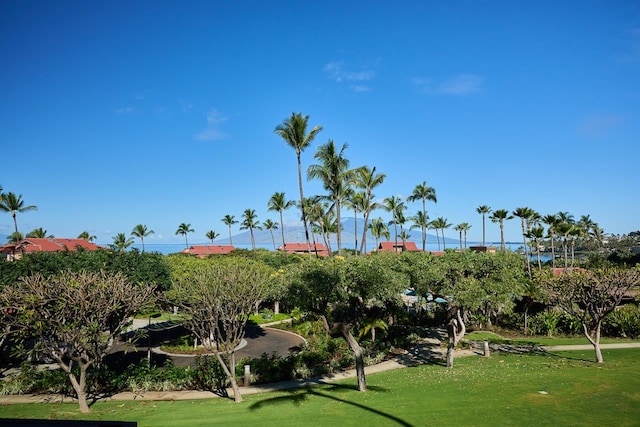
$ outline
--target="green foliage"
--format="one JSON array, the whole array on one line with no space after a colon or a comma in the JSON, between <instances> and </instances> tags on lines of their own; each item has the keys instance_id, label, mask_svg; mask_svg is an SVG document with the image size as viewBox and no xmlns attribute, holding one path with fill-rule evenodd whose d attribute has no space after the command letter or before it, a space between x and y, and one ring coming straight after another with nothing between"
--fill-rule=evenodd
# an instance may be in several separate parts
<instances>
[{"instance_id":1,"label":"green foliage","mask_svg":"<svg viewBox=\"0 0 640 427\"><path fill-rule=\"evenodd\" d=\"M636 338L640 337L640 306L633 304L626 304L611 313L603 322L603 334L607 336L616 337L623 337Z\"/></svg>"},{"instance_id":2,"label":"green foliage","mask_svg":"<svg viewBox=\"0 0 640 427\"><path fill-rule=\"evenodd\" d=\"M97 272L103 270L108 273L122 273L131 283L143 283L153 285L160 290L167 290L170 285L169 269L164 256L158 253L142 253L134 252L116 253L106 250L88 251L83 249L76 251L42 252L27 254L19 260L0 263L0 288L9 285L13 285L22 277L38 273L44 276L54 275L63 271L82 272L80 271Z\"/></svg>"}]
</instances>

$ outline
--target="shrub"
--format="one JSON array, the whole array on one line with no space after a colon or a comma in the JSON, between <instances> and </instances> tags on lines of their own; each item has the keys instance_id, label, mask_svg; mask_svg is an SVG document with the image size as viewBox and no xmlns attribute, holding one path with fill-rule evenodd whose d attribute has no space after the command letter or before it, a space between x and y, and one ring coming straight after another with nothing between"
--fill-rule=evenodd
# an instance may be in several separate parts
<instances>
[{"instance_id":1,"label":"shrub","mask_svg":"<svg viewBox=\"0 0 640 427\"><path fill-rule=\"evenodd\" d=\"M633 304L628 304L618 308L608 316L605 319L603 323L603 334L607 336L617 337L640 338L640 307Z\"/></svg>"}]
</instances>

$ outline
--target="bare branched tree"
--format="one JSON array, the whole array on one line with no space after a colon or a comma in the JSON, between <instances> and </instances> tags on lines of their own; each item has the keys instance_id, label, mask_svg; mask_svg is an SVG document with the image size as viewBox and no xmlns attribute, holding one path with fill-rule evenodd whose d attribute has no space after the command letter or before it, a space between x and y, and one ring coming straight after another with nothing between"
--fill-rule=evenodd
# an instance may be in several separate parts
<instances>
[{"instance_id":1,"label":"bare branched tree","mask_svg":"<svg viewBox=\"0 0 640 427\"><path fill-rule=\"evenodd\" d=\"M6 286L0 293L0 311L4 330L12 334L12 339L18 343L25 343L27 339L34 341L34 346L21 346L23 352L45 356L56 361L68 377L77 395L80 412L89 412L87 401L87 372L90 367L100 363L133 315L153 298L154 287L147 285L130 283L122 274L65 272L58 275L45 277L38 274L24 278L15 286ZM79 378L74 371L76 365L79 369Z\"/></svg>"}]
</instances>

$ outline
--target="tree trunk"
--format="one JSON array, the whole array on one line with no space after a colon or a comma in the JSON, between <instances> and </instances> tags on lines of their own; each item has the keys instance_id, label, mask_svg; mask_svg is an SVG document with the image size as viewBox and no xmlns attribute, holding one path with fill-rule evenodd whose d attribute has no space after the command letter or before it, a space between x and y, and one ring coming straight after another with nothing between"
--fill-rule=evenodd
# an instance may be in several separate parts
<instances>
[{"instance_id":1,"label":"tree trunk","mask_svg":"<svg viewBox=\"0 0 640 427\"><path fill-rule=\"evenodd\" d=\"M304 230L308 253L310 258L312 257L311 246L310 242L308 224L307 226L306 210L304 204L304 200L302 180L302 174L300 152L297 150L298 175L299 183L300 205Z\"/></svg>"},{"instance_id":2,"label":"tree trunk","mask_svg":"<svg viewBox=\"0 0 640 427\"><path fill-rule=\"evenodd\" d=\"M243 400L235 376L235 363L233 363L235 359L233 351L229 356L231 366L227 366L227 365L219 352L215 352L216 356L222 368L230 382L233 391L234 397L234 401L237 403L241 403Z\"/></svg>"},{"instance_id":3,"label":"tree trunk","mask_svg":"<svg viewBox=\"0 0 640 427\"><path fill-rule=\"evenodd\" d=\"M595 353L596 363L603 363L603 358L600 345L600 340L601 322L598 322L596 326L593 331L593 337L591 334L588 327L584 322L582 325L584 334L591 344L593 345Z\"/></svg>"},{"instance_id":4,"label":"tree trunk","mask_svg":"<svg viewBox=\"0 0 640 427\"><path fill-rule=\"evenodd\" d=\"M446 357L446 367L449 368L453 367L453 363L454 355L455 348L458 343L463 337L466 331L465 325L461 317L459 308L456 311L456 318L452 318L449 322L447 326L448 340L447 352Z\"/></svg>"},{"instance_id":5,"label":"tree trunk","mask_svg":"<svg viewBox=\"0 0 640 427\"><path fill-rule=\"evenodd\" d=\"M80 377L79 381L72 371L73 361L65 364L60 356L55 356L60 367L68 376L72 386L77 396L80 412L85 413L89 413L90 411L87 401L86 386L86 372L91 363L85 363L79 362L80 372Z\"/></svg>"},{"instance_id":6,"label":"tree trunk","mask_svg":"<svg viewBox=\"0 0 640 427\"><path fill-rule=\"evenodd\" d=\"M346 324L341 324L340 327L343 336L347 342L354 354L356 365L356 370L358 386L358 390L362 392L366 391L366 380L365 375L363 354L362 347L358 343L353 335L352 335L350 326Z\"/></svg>"},{"instance_id":7,"label":"tree trunk","mask_svg":"<svg viewBox=\"0 0 640 427\"><path fill-rule=\"evenodd\" d=\"M275 300L274 303L274 314L276 314L276 315L280 313L280 304L279 300Z\"/></svg>"}]
</instances>

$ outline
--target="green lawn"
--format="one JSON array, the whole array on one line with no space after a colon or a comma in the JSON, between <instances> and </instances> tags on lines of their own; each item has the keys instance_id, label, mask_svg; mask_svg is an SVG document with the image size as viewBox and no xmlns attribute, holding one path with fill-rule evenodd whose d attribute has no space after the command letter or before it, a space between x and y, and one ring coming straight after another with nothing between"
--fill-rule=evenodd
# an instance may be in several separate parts
<instances>
[{"instance_id":1,"label":"green lawn","mask_svg":"<svg viewBox=\"0 0 640 427\"><path fill-rule=\"evenodd\" d=\"M559 352L553 355L519 355L493 354L491 358L471 357L457 358L453 370L437 365L429 365L386 372L367 376L369 391L362 393L355 391L355 379L309 389L246 396L244 403L238 405L227 399L215 399L195 401L161 402L130 401L126 402L99 402L92 406L92 413L84 418L79 414L75 404L41 404L0 406L0 417L122 420L137 421L139 426L184 426L237 425L296 426L304 424L318 426L351 425L365 426L412 425L564 425L640 425L640 353L638 349L603 350L605 363L599 366L591 361L591 352Z\"/></svg>"},{"instance_id":2,"label":"green lawn","mask_svg":"<svg viewBox=\"0 0 640 427\"><path fill-rule=\"evenodd\" d=\"M528 336L526 337L504 337L496 333L488 331L475 331L465 335L464 339L472 341L482 341L486 340L492 342L501 342L515 344L534 344L544 346L569 345L590 345L589 341L582 335L567 337ZM600 342L603 344L617 343L640 342L639 340L626 339L620 338L607 338L603 337Z\"/></svg>"}]
</instances>

